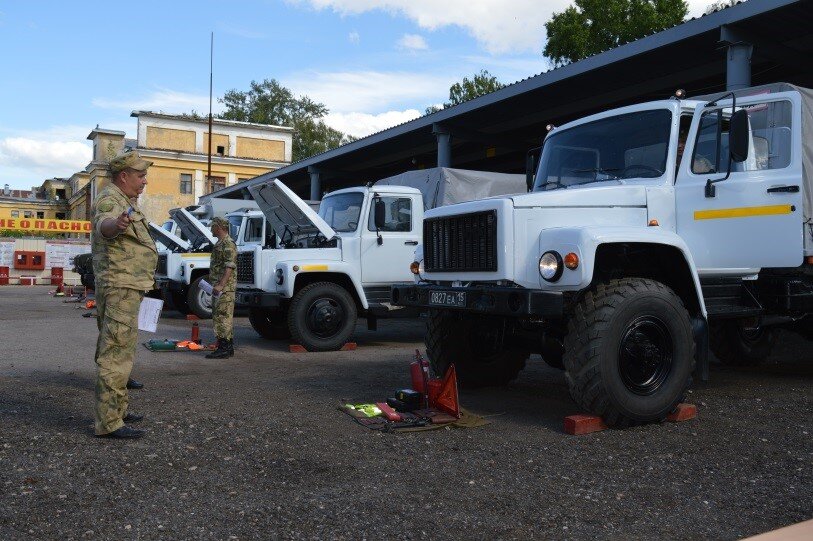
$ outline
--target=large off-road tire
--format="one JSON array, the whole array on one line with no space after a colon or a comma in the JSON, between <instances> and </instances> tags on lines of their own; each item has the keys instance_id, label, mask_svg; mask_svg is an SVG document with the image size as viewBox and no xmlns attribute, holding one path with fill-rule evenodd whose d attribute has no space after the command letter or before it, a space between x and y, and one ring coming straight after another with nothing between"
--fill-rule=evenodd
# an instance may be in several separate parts
<instances>
[{"instance_id":1,"label":"large off-road tire","mask_svg":"<svg viewBox=\"0 0 813 541\"><path fill-rule=\"evenodd\" d=\"M570 394L579 406L588 412L602 417L608 426L624 427L639 423L662 421L681 401L691 381L695 362L695 345L690 317L681 300L669 287L653 280L641 278L626 278L599 284L587 293L577 305L569 322L564 347L564 361Z\"/></svg>"},{"instance_id":2,"label":"large off-road tire","mask_svg":"<svg viewBox=\"0 0 813 541\"><path fill-rule=\"evenodd\" d=\"M289 339L291 336L287 323L286 312L282 310L272 310L264 308L250 308L248 316L249 321L253 328L261 337L271 340L282 340Z\"/></svg>"},{"instance_id":3,"label":"large off-road tire","mask_svg":"<svg viewBox=\"0 0 813 541\"><path fill-rule=\"evenodd\" d=\"M204 280L211 284L209 275L203 275L192 281L187 292L187 304L190 312L202 319L212 319L213 301L212 296L201 289L200 282Z\"/></svg>"},{"instance_id":4,"label":"large off-road tire","mask_svg":"<svg viewBox=\"0 0 813 541\"><path fill-rule=\"evenodd\" d=\"M292 341L301 345L308 351L338 351L350 338L354 331L357 319L357 309L355 301L349 292L340 285L330 282L316 282L306 286L294 295L289 307L287 319Z\"/></svg>"},{"instance_id":5,"label":"large off-road tire","mask_svg":"<svg viewBox=\"0 0 813 541\"><path fill-rule=\"evenodd\" d=\"M454 363L458 381L461 386L472 388L493 385L504 385L513 380L524 367L530 352L525 349L511 347L511 342L505 339L506 320L502 317L465 314L449 310L431 309L429 313L425 338L427 356L436 377L443 377L450 365Z\"/></svg>"},{"instance_id":6,"label":"large off-road tire","mask_svg":"<svg viewBox=\"0 0 813 541\"><path fill-rule=\"evenodd\" d=\"M745 326L742 321L730 320L711 325L710 347L713 353L722 364L730 366L756 366L763 362L770 354L777 340L777 335L775 329L758 326L753 328Z\"/></svg>"}]
</instances>

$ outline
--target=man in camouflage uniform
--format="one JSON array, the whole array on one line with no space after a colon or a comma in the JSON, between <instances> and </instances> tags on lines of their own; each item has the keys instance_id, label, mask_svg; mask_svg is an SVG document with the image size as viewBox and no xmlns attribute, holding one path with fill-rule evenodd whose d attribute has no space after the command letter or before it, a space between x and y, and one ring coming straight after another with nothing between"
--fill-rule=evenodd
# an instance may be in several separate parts
<instances>
[{"instance_id":1,"label":"man in camouflage uniform","mask_svg":"<svg viewBox=\"0 0 813 541\"><path fill-rule=\"evenodd\" d=\"M235 300L237 251L235 243L229 235L229 224L225 219L217 217L212 220L211 227L212 234L217 237L218 241L212 251L209 274L213 287L213 325L217 341L217 350L207 355L206 358L227 358L234 355L233 340L233 313Z\"/></svg>"},{"instance_id":2,"label":"man in camouflage uniform","mask_svg":"<svg viewBox=\"0 0 813 541\"><path fill-rule=\"evenodd\" d=\"M133 364L138 333L138 313L144 293L154 288L154 274L157 262L157 251L148 229L148 222L137 206L137 199L147 185L146 172L151 163L141 158L137 152L131 151L116 156L110 163L111 183L98 194L93 205L92 224L92 246L99 334L96 347L95 360L98 367L95 395L95 432L97 436L120 438L136 438L143 435L143 431L131 428L125 424L140 421L142 416L128 412L128 394L126 386Z\"/></svg>"}]
</instances>

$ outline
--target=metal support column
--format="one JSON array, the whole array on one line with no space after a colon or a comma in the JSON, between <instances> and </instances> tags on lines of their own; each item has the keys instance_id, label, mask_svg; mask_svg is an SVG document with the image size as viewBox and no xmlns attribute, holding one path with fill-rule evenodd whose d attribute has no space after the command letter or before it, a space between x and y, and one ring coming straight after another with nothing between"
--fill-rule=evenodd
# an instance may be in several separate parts
<instances>
[{"instance_id":1,"label":"metal support column","mask_svg":"<svg viewBox=\"0 0 813 541\"><path fill-rule=\"evenodd\" d=\"M436 136L437 142L437 167L451 167L451 133L445 128L439 124L433 124L432 132Z\"/></svg>"},{"instance_id":2,"label":"metal support column","mask_svg":"<svg viewBox=\"0 0 813 541\"><path fill-rule=\"evenodd\" d=\"M720 43L726 46L726 90L731 91L751 86L751 60L753 52L753 44L750 36L744 33L739 29L724 24L720 29Z\"/></svg>"},{"instance_id":3,"label":"metal support column","mask_svg":"<svg viewBox=\"0 0 813 541\"><path fill-rule=\"evenodd\" d=\"M318 168L309 165L307 169L310 177L310 200L317 201L321 200L321 177L320 172Z\"/></svg>"},{"instance_id":4,"label":"metal support column","mask_svg":"<svg viewBox=\"0 0 813 541\"><path fill-rule=\"evenodd\" d=\"M727 52L726 79L726 89L730 91L745 88L751 86L751 59L753 50L753 46L749 43L744 43L729 44Z\"/></svg>"}]
</instances>

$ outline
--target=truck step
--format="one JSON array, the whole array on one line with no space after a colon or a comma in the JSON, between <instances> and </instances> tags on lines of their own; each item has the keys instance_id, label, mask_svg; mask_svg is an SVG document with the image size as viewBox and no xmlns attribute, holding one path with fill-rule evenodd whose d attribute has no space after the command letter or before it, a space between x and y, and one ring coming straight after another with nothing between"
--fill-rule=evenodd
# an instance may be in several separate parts
<instances>
[{"instance_id":1,"label":"truck step","mask_svg":"<svg viewBox=\"0 0 813 541\"><path fill-rule=\"evenodd\" d=\"M705 303L709 318L717 319L754 317L763 313L764 309L742 280L738 278L731 279L721 278L722 279L704 280L701 285Z\"/></svg>"}]
</instances>

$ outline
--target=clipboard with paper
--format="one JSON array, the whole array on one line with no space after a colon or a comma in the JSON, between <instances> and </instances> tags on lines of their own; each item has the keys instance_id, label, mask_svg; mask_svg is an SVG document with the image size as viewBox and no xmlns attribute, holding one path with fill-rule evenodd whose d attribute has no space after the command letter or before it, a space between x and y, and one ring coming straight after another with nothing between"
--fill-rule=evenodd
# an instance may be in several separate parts
<instances>
[{"instance_id":1,"label":"clipboard with paper","mask_svg":"<svg viewBox=\"0 0 813 541\"><path fill-rule=\"evenodd\" d=\"M138 329L152 333L156 332L158 323L163 306L163 300L145 297L142 300L139 311L138 320Z\"/></svg>"}]
</instances>

